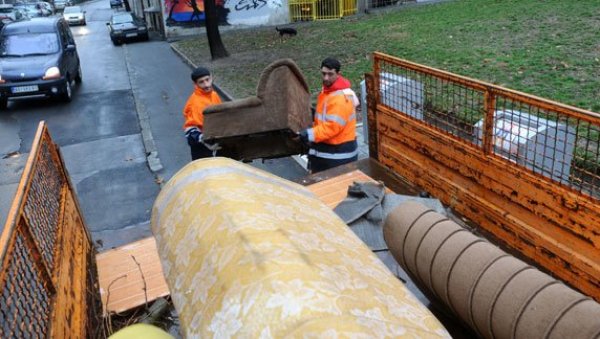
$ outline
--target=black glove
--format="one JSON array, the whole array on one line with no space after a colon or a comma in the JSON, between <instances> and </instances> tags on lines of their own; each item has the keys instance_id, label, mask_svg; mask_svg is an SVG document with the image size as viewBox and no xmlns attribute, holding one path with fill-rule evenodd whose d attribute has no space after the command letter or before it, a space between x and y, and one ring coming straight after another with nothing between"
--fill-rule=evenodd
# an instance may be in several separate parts
<instances>
[{"instance_id":1,"label":"black glove","mask_svg":"<svg viewBox=\"0 0 600 339\"><path fill-rule=\"evenodd\" d=\"M299 132L299 137L302 143L307 144L309 143L308 134L307 130L306 129Z\"/></svg>"},{"instance_id":2,"label":"black glove","mask_svg":"<svg viewBox=\"0 0 600 339\"><path fill-rule=\"evenodd\" d=\"M186 132L186 137L189 145L192 146L197 144L201 142L202 140L202 134L199 129L193 128Z\"/></svg>"}]
</instances>

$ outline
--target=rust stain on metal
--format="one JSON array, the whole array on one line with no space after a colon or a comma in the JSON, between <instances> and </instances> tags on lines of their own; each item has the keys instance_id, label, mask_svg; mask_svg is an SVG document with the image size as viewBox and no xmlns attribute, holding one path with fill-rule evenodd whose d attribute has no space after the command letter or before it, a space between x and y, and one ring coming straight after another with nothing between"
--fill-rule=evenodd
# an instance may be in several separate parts
<instances>
[{"instance_id":1,"label":"rust stain on metal","mask_svg":"<svg viewBox=\"0 0 600 339\"><path fill-rule=\"evenodd\" d=\"M367 91L367 98L366 109L367 113L368 133L369 157L376 159L378 156L378 151L377 130L377 126L376 103L377 105L376 97L375 80L373 74L365 74L365 83Z\"/></svg>"}]
</instances>

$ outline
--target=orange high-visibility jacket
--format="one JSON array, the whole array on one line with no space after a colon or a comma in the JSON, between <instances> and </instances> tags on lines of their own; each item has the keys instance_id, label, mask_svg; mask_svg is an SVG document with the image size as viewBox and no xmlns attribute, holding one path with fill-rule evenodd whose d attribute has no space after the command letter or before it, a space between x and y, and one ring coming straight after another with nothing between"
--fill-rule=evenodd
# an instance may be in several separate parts
<instances>
[{"instance_id":1,"label":"orange high-visibility jacket","mask_svg":"<svg viewBox=\"0 0 600 339\"><path fill-rule=\"evenodd\" d=\"M333 145L337 145L356 139L356 119L355 106L357 103L356 94L349 88L347 88L327 93L322 90L318 97L313 127L307 130L308 134L308 140L317 143L323 143Z\"/></svg>"},{"instance_id":2,"label":"orange high-visibility jacket","mask_svg":"<svg viewBox=\"0 0 600 339\"><path fill-rule=\"evenodd\" d=\"M195 85L194 91L189 97L183 110L185 122L183 126L184 131L187 131L192 128L198 128L202 131L203 123L203 111L209 106L222 103L218 94L214 90L208 93L204 92L202 89Z\"/></svg>"}]
</instances>

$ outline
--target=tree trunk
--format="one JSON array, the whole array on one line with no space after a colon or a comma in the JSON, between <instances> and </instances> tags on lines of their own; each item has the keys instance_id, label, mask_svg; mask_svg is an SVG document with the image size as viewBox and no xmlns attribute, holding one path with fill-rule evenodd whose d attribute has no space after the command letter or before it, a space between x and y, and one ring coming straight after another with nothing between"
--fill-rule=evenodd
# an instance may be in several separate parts
<instances>
[{"instance_id":1,"label":"tree trunk","mask_svg":"<svg viewBox=\"0 0 600 339\"><path fill-rule=\"evenodd\" d=\"M222 42L218 26L219 20L217 13L216 5L215 0L204 0L205 14L205 21L207 37L211 54L213 60L230 56Z\"/></svg>"}]
</instances>

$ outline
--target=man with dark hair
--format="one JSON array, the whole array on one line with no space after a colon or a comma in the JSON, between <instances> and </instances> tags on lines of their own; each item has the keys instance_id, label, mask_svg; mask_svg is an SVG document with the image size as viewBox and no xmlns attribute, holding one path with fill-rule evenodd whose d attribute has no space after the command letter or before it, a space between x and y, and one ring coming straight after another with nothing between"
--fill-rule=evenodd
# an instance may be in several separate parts
<instances>
[{"instance_id":1,"label":"man with dark hair","mask_svg":"<svg viewBox=\"0 0 600 339\"><path fill-rule=\"evenodd\" d=\"M203 67L198 67L192 71L191 78L194 83L194 91L190 96L184 108L183 113L185 121L183 128L191 151L192 160L214 156L219 148L218 144L212 144L204 141L202 132L204 119L203 114L204 110L209 106L221 103L221 99L213 88L212 82L213 80L209 70Z\"/></svg>"},{"instance_id":2,"label":"man with dark hair","mask_svg":"<svg viewBox=\"0 0 600 339\"><path fill-rule=\"evenodd\" d=\"M357 160L358 150L356 138L356 117L355 108L359 103L349 81L340 74L341 64L337 59L329 57L321 62L321 71L323 87L318 97L313 126L299 133L300 139L310 145L309 154L309 168L313 174L318 172Z\"/></svg>"}]
</instances>

